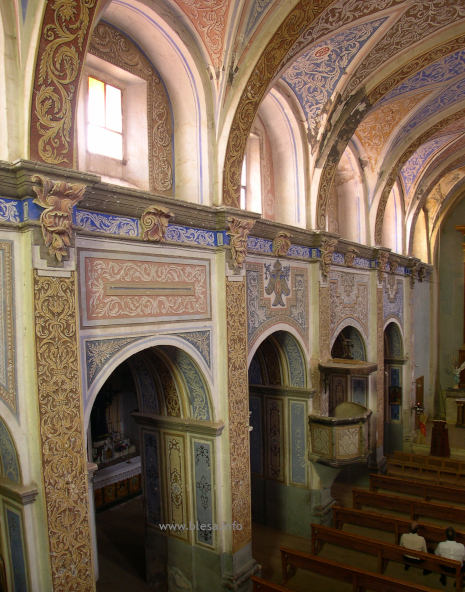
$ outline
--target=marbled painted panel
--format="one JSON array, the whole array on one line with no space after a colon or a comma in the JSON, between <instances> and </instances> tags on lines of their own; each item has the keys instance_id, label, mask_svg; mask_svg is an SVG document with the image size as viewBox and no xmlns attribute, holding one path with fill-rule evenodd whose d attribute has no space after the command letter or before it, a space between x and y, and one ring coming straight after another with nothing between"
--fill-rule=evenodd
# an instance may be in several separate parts
<instances>
[{"instance_id":1,"label":"marbled painted panel","mask_svg":"<svg viewBox=\"0 0 465 592\"><path fill-rule=\"evenodd\" d=\"M145 477L146 513L148 523L157 526L162 522L162 507L160 478L159 447L159 433L144 431L143 436L144 463Z\"/></svg>"},{"instance_id":2,"label":"marbled painted panel","mask_svg":"<svg viewBox=\"0 0 465 592\"><path fill-rule=\"evenodd\" d=\"M396 318L403 327L404 320L404 285L402 280L398 279L390 282L386 276L383 282L383 320L385 321L390 318Z\"/></svg>"},{"instance_id":3,"label":"marbled painted panel","mask_svg":"<svg viewBox=\"0 0 465 592\"><path fill-rule=\"evenodd\" d=\"M247 285L248 340L250 348L261 333L268 328L279 323L285 323L294 327L306 342L309 334L308 287L309 284L307 268L289 264L289 278L286 282L289 294L282 299L284 306L276 298L276 290L282 290L284 283L271 285L265 276L266 272L264 264L249 262L246 269Z\"/></svg>"},{"instance_id":4,"label":"marbled painted panel","mask_svg":"<svg viewBox=\"0 0 465 592\"><path fill-rule=\"evenodd\" d=\"M15 447L10 434L3 420L0 417L0 468L1 470L0 475L18 484L21 482L21 475L19 463Z\"/></svg>"},{"instance_id":5,"label":"marbled painted panel","mask_svg":"<svg viewBox=\"0 0 465 592\"><path fill-rule=\"evenodd\" d=\"M24 541L22 517L21 513L17 510L7 506L5 508L7 529L9 542L10 555L12 571L14 592L27 592L29 589Z\"/></svg>"},{"instance_id":6,"label":"marbled painted panel","mask_svg":"<svg viewBox=\"0 0 465 592\"><path fill-rule=\"evenodd\" d=\"M283 400L271 397L265 397L265 404L266 430L265 440L266 444L266 474L268 478L279 481L284 481L284 440L283 417Z\"/></svg>"},{"instance_id":7,"label":"marbled painted panel","mask_svg":"<svg viewBox=\"0 0 465 592\"><path fill-rule=\"evenodd\" d=\"M85 343L86 370L87 374L87 388L89 388L102 369L106 366L117 353L130 344L138 340L140 338L113 338L109 339L104 339L86 340Z\"/></svg>"},{"instance_id":8,"label":"marbled painted panel","mask_svg":"<svg viewBox=\"0 0 465 592\"><path fill-rule=\"evenodd\" d=\"M165 321L181 318L186 319L209 319L211 314L210 266L208 261L195 260L180 262L170 258L154 257L141 258L131 255L120 256L116 253L96 253L80 250L80 265L81 273L80 282L82 310L82 323L86 326L108 324L143 323Z\"/></svg>"},{"instance_id":9,"label":"marbled painted panel","mask_svg":"<svg viewBox=\"0 0 465 592\"><path fill-rule=\"evenodd\" d=\"M354 319L359 322L364 331L366 337L368 334L369 294L368 285L368 276L363 274L343 271L331 270L329 276L330 298L330 318L331 336L344 319L349 318Z\"/></svg>"},{"instance_id":10,"label":"marbled painted panel","mask_svg":"<svg viewBox=\"0 0 465 592\"><path fill-rule=\"evenodd\" d=\"M295 484L306 485L306 462L307 458L306 443L307 414L306 403L302 401L289 400L290 414L290 448L291 452L290 465L290 481Z\"/></svg>"},{"instance_id":11,"label":"marbled painted panel","mask_svg":"<svg viewBox=\"0 0 465 592\"><path fill-rule=\"evenodd\" d=\"M0 241L0 294L1 298L0 319L0 397L3 401L13 413L17 413L17 398L14 333L15 325L15 303L13 269L13 243L10 241Z\"/></svg>"},{"instance_id":12,"label":"marbled painted panel","mask_svg":"<svg viewBox=\"0 0 465 592\"><path fill-rule=\"evenodd\" d=\"M210 442L194 440L193 446L195 494L196 522L199 525L195 532L197 542L211 546L214 544L213 535L213 497L214 489L212 475L212 448Z\"/></svg>"},{"instance_id":13,"label":"marbled painted panel","mask_svg":"<svg viewBox=\"0 0 465 592\"><path fill-rule=\"evenodd\" d=\"M250 396L249 401L250 409L251 413L250 418L250 423L253 429L250 433L250 454L251 472L259 475L263 475L263 428L262 405L262 401L261 397L254 396Z\"/></svg>"},{"instance_id":14,"label":"marbled painted panel","mask_svg":"<svg viewBox=\"0 0 465 592\"><path fill-rule=\"evenodd\" d=\"M188 536L188 530L182 528L182 525L188 526L188 518L186 492L185 463L185 440L183 436L174 434L165 433L164 435L166 462L167 504L167 523L178 526L178 528L169 532L174 536L187 540Z\"/></svg>"}]
</instances>

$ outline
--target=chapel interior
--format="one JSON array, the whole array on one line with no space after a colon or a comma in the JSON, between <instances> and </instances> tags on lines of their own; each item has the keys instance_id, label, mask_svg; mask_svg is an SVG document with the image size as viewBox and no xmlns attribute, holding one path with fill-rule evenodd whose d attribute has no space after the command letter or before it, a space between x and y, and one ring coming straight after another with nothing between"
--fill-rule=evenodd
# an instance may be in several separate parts
<instances>
[{"instance_id":1,"label":"chapel interior","mask_svg":"<svg viewBox=\"0 0 465 592\"><path fill-rule=\"evenodd\" d=\"M462 588L460 563L433 554L448 525L454 525L458 542L465 542L465 7L464 0L0 0L0 516L0 592L227 592L391 590L414 592ZM407 556L398 543L414 519L427 542L428 553Z\"/></svg>"}]
</instances>

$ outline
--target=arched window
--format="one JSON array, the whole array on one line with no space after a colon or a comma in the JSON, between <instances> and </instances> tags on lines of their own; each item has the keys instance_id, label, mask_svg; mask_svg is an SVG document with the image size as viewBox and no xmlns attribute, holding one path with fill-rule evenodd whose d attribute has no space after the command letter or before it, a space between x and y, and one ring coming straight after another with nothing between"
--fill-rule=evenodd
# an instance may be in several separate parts
<instances>
[{"instance_id":1,"label":"arched window","mask_svg":"<svg viewBox=\"0 0 465 592\"><path fill-rule=\"evenodd\" d=\"M262 158L261 141L259 135L255 133L251 133L248 140L244 157L241 176L241 209L255 212L262 213L262 175L261 170Z\"/></svg>"}]
</instances>

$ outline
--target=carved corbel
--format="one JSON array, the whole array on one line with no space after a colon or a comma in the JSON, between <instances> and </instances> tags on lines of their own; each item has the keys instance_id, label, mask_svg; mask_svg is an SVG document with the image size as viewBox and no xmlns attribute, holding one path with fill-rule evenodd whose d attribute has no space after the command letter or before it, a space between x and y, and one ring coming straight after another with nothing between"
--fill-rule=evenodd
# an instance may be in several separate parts
<instances>
[{"instance_id":1,"label":"carved corbel","mask_svg":"<svg viewBox=\"0 0 465 592\"><path fill-rule=\"evenodd\" d=\"M378 253L377 262L378 278L378 282L381 284L383 280L384 274L386 272L387 264L389 257L389 252L387 251L379 251Z\"/></svg>"},{"instance_id":2,"label":"carved corbel","mask_svg":"<svg viewBox=\"0 0 465 592\"><path fill-rule=\"evenodd\" d=\"M290 234L283 231L279 231L273 241L272 247L272 251L274 255L278 257L287 255L288 252L291 245Z\"/></svg>"},{"instance_id":3,"label":"carved corbel","mask_svg":"<svg viewBox=\"0 0 465 592\"><path fill-rule=\"evenodd\" d=\"M412 259L409 263L408 267L410 270L410 284L413 289L415 282L416 281L422 282L426 274L426 270L425 266L421 264L420 260L416 259Z\"/></svg>"},{"instance_id":4,"label":"carved corbel","mask_svg":"<svg viewBox=\"0 0 465 592\"><path fill-rule=\"evenodd\" d=\"M232 267L237 271L241 270L247 254L247 242L250 231L256 222L233 217L228 220L229 228L228 234L230 238L230 250Z\"/></svg>"},{"instance_id":5,"label":"carved corbel","mask_svg":"<svg viewBox=\"0 0 465 592\"><path fill-rule=\"evenodd\" d=\"M44 209L40 217L44 242L51 255L61 262L63 258L68 256L69 250L73 236L72 231L72 211L74 206L83 199L86 185L77 183L69 183L61 181L55 181L35 174L31 180L39 185L32 185L37 197L32 201Z\"/></svg>"},{"instance_id":6,"label":"carved corbel","mask_svg":"<svg viewBox=\"0 0 465 592\"><path fill-rule=\"evenodd\" d=\"M345 265L349 267L353 267L355 259L358 256L359 252L356 248L352 247L344 254L344 259Z\"/></svg>"},{"instance_id":7,"label":"carved corbel","mask_svg":"<svg viewBox=\"0 0 465 592\"><path fill-rule=\"evenodd\" d=\"M332 258L338 242L338 240L333 238L326 238L322 240L321 249L321 259L320 263L322 276L326 279L327 275L328 275L330 266L332 262Z\"/></svg>"},{"instance_id":8,"label":"carved corbel","mask_svg":"<svg viewBox=\"0 0 465 592\"><path fill-rule=\"evenodd\" d=\"M170 220L175 216L170 212L167 209L156 206L151 206L142 213L140 220L142 239L147 241L156 242L162 242L165 240L167 228Z\"/></svg>"}]
</instances>

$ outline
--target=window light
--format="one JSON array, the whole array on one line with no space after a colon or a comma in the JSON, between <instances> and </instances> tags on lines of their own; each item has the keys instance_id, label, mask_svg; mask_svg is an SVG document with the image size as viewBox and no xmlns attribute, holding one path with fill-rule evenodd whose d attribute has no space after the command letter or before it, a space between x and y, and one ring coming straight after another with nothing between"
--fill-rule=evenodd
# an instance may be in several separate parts
<instances>
[{"instance_id":1,"label":"window light","mask_svg":"<svg viewBox=\"0 0 465 592\"><path fill-rule=\"evenodd\" d=\"M115 87L89 76L88 79L88 102L87 147L90 152L122 160L123 156L122 117L122 111L121 90Z\"/></svg>"}]
</instances>

